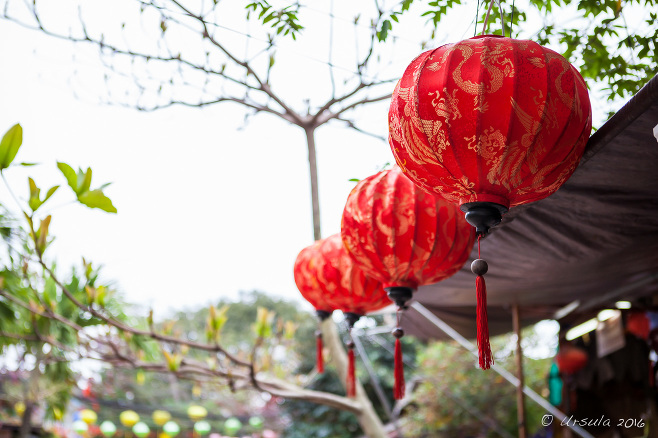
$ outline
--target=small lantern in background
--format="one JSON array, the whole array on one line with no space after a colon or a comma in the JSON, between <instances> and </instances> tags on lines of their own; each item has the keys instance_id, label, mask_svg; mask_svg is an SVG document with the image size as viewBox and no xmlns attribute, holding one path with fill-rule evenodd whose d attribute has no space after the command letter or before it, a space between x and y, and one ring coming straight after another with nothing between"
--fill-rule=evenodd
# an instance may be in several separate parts
<instances>
[{"instance_id":1,"label":"small lantern in background","mask_svg":"<svg viewBox=\"0 0 658 438\"><path fill-rule=\"evenodd\" d=\"M194 425L194 431L200 436L204 436L210 433L211 429L211 425L206 421L202 420L197 422Z\"/></svg>"},{"instance_id":2,"label":"small lantern in background","mask_svg":"<svg viewBox=\"0 0 658 438\"><path fill-rule=\"evenodd\" d=\"M106 420L100 424L100 430L102 435L106 438L111 438L116 434L117 430L116 426L115 425L112 421Z\"/></svg>"},{"instance_id":3,"label":"small lantern in background","mask_svg":"<svg viewBox=\"0 0 658 438\"><path fill-rule=\"evenodd\" d=\"M162 410L155 410L152 414L152 418L154 422L157 426L161 427L165 424L171 419L171 415L169 412Z\"/></svg>"},{"instance_id":4,"label":"small lantern in background","mask_svg":"<svg viewBox=\"0 0 658 438\"><path fill-rule=\"evenodd\" d=\"M555 361L561 374L570 375L575 374L586 366L588 362L588 356L586 351L581 348L568 345L563 345L555 357Z\"/></svg>"},{"instance_id":5,"label":"small lantern in background","mask_svg":"<svg viewBox=\"0 0 658 438\"><path fill-rule=\"evenodd\" d=\"M131 410L121 412L119 417L120 421L124 427L131 428L138 422L139 422L139 415L135 412Z\"/></svg>"},{"instance_id":6,"label":"small lantern in background","mask_svg":"<svg viewBox=\"0 0 658 438\"><path fill-rule=\"evenodd\" d=\"M163 432L167 434L170 438L175 438L180 432L180 428L176 422L169 420L171 421L169 421L163 425Z\"/></svg>"},{"instance_id":7,"label":"small lantern in background","mask_svg":"<svg viewBox=\"0 0 658 438\"><path fill-rule=\"evenodd\" d=\"M296 266L295 272L305 276L313 289L317 291L317 296L321 306L342 311L348 324L348 330L350 338L347 344L348 352L348 367L346 387L347 396L352 397L356 395L355 365L354 344L351 334L351 330L358 319L367 313L382 309L391 304L380 282L368 277L356 264L348 254L338 233L325 239L319 240L311 248L311 255L307 262ZM298 269L305 265L309 268L304 270Z\"/></svg>"},{"instance_id":8,"label":"small lantern in background","mask_svg":"<svg viewBox=\"0 0 658 438\"><path fill-rule=\"evenodd\" d=\"M133 433L139 438L144 438L148 437L150 433L150 429L146 423L142 422L137 422L132 428Z\"/></svg>"},{"instance_id":9,"label":"small lantern in background","mask_svg":"<svg viewBox=\"0 0 658 438\"><path fill-rule=\"evenodd\" d=\"M83 409L80 413L80 417L82 421L84 421L87 425L91 425L95 423L97 420L97 413L90 409Z\"/></svg>"}]
</instances>

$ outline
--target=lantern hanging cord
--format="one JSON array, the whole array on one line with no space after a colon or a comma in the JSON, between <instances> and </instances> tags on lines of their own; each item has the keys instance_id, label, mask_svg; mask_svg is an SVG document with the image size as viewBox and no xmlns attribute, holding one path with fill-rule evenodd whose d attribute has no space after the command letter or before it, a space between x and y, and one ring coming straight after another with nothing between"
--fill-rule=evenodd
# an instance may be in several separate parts
<instances>
[{"instance_id":1,"label":"lantern hanging cord","mask_svg":"<svg viewBox=\"0 0 658 438\"><path fill-rule=\"evenodd\" d=\"M348 331L349 339L347 343L348 355L348 364L346 386L346 392L348 397L356 397L356 388L355 365L355 361L354 348L355 346L352 335L352 324L350 324Z\"/></svg>"},{"instance_id":2,"label":"lantern hanging cord","mask_svg":"<svg viewBox=\"0 0 658 438\"><path fill-rule=\"evenodd\" d=\"M401 342L400 338L404 336L404 332L400 326L401 319L402 307L398 307L396 314L397 320L396 326L392 333L395 338L394 363L394 399L399 400L403 399L406 391L406 388L404 374L404 368Z\"/></svg>"},{"instance_id":3,"label":"lantern hanging cord","mask_svg":"<svg viewBox=\"0 0 658 438\"><path fill-rule=\"evenodd\" d=\"M500 0L490 0L490 1L486 16L483 24L482 33L484 35L488 28L488 23L493 4L495 1L498 5L501 18L502 30L502 36L505 37L505 30L504 15L501 2Z\"/></svg>"},{"instance_id":4,"label":"lantern hanging cord","mask_svg":"<svg viewBox=\"0 0 658 438\"><path fill-rule=\"evenodd\" d=\"M488 22L490 14L494 0L490 0L489 6L485 18L483 25L482 32L480 32L484 35L486 30L488 27Z\"/></svg>"},{"instance_id":5,"label":"lantern hanging cord","mask_svg":"<svg viewBox=\"0 0 658 438\"><path fill-rule=\"evenodd\" d=\"M474 38L477 34L477 24L479 16L480 0L478 0L477 5L476 13L475 17L474 36Z\"/></svg>"}]
</instances>

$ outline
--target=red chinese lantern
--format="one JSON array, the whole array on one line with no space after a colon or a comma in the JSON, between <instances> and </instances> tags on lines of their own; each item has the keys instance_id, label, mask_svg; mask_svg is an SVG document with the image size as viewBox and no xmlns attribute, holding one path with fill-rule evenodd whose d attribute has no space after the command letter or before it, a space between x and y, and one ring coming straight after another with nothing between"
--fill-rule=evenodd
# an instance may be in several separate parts
<instances>
[{"instance_id":1,"label":"red chinese lantern","mask_svg":"<svg viewBox=\"0 0 658 438\"><path fill-rule=\"evenodd\" d=\"M591 130L591 109L587 89L581 76L567 60L557 53L528 40L519 40L493 35L484 35L440 47L423 53L410 64L395 89L389 113L389 141L396 160L406 175L418 185L459 205L466 214L467 221L476 228L478 239L499 223L510 207L539 200L555 192L571 175L578 165ZM486 289L483 276L487 270L486 262L478 258L471 268L477 276L478 308L484 307L481 301L486 301ZM489 354L481 364L486 370L493 360ZM478 343L489 342L482 333L478 333Z\"/></svg>"},{"instance_id":2,"label":"red chinese lantern","mask_svg":"<svg viewBox=\"0 0 658 438\"><path fill-rule=\"evenodd\" d=\"M555 360L561 373L571 375L579 371L586 366L588 359L587 352L580 348L568 345L559 348L561 349L555 357Z\"/></svg>"},{"instance_id":3,"label":"red chinese lantern","mask_svg":"<svg viewBox=\"0 0 658 438\"><path fill-rule=\"evenodd\" d=\"M396 166L392 169L380 172L359 182L349 196L343 213L341 235L346 248L358 265L371 277L382 282L389 296L398 305L398 325L392 333L396 337L395 360L396 384L394 390L395 399L401 399L404 394L404 382L400 340L403 332L399 325L400 310L404 309L414 290L420 285L435 283L455 274L466 261L473 247L474 239L471 229L456 206L414 185Z\"/></svg>"},{"instance_id":4,"label":"red chinese lantern","mask_svg":"<svg viewBox=\"0 0 658 438\"><path fill-rule=\"evenodd\" d=\"M323 300L323 292L319 286L315 270L318 262L315 260L319 257L318 248L320 241L303 249L299 254L294 265L294 276L296 285L302 296L316 309L316 313L320 324L330 316L335 309ZM324 373L323 345L322 333L319 326L315 333L316 337L316 362L318 373Z\"/></svg>"},{"instance_id":5,"label":"red chinese lantern","mask_svg":"<svg viewBox=\"0 0 658 438\"><path fill-rule=\"evenodd\" d=\"M321 240L300 252L294 267L295 280L301 293L315 308L328 312L335 310L342 310L348 323L350 331L357 320L364 314L378 310L391 304L380 282L370 278L360 269L356 265L346 251L339 234ZM348 396L355 396L355 370L354 345L351 340L348 344L348 373L347 390Z\"/></svg>"}]
</instances>

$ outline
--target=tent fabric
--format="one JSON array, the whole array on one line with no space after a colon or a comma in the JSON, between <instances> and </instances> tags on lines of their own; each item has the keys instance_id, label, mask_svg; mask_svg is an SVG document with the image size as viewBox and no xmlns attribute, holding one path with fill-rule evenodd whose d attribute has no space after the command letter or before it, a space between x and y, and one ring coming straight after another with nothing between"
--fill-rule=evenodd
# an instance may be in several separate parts
<instances>
[{"instance_id":1,"label":"tent fabric","mask_svg":"<svg viewBox=\"0 0 658 438\"><path fill-rule=\"evenodd\" d=\"M490 330L494 335L512 330L511 306L516 303L521 307L522 324L527 325L543 319L553 318L557 310L577 300L581 309L609 306L617 300L648 296L658 292L658 142L652 131L658 123L658 75L653 78L617 113L590 137L581 163L570 179L553 195L535 203L513 208L481 243L482 256L490 266L486 276L488 297ZM478 256L476 247L469 260L456 275L439 283L419 288L414 298L466 337L475 337L475 276L470 271L470 262ZM402 323L407 333L423 338L445 338L444 334L410 308L403 317Z\"/></svg>"}]
</instances>

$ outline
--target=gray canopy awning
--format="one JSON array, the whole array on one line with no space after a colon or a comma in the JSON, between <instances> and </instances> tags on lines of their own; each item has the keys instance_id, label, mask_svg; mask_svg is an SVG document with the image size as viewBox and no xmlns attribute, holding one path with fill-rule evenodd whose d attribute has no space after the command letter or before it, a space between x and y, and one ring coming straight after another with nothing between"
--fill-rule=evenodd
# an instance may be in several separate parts
<instances>
[{"instance_id":1,"label":"gray canopy awning","mask_svg":"<svg viewBox=\"0 0 658 438\"><path fill-rule=\"evenodd\" d=\"M653 131L658 122L658 74L615 115L590 137L581 163L571 178L552 196L532 204L512 209L482 243L482 255L489 265L487 280L489 325L492 334L512 331L511 305L518 303L522 310L522 320L525 325L544 319L553 318L557 310L577 300L582 308L593 308L608 305L621 298L627 299L649 296L658 291L658 143ZM440 283L421 287L414 298L466 337L475 337L475 277L470 271L470 262L478 256L475 248L470 259L456 275ZM445 338L443 334L411 308L403 317L403 326L407 333L423 338Z\"/></svg>"}]
</instances>

